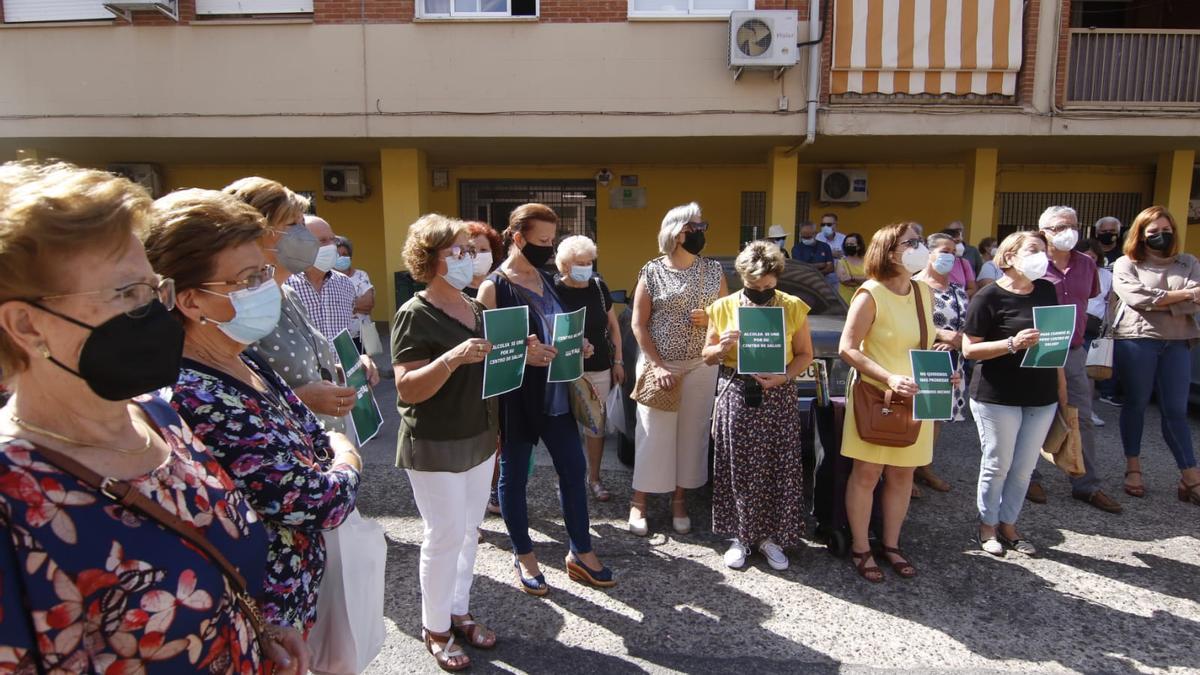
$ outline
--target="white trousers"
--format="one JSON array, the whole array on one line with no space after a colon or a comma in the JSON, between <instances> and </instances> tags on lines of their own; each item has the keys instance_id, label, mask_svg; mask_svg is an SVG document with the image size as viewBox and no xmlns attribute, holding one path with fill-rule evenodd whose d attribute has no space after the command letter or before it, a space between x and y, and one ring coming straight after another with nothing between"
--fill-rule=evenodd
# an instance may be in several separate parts
<instances>
[{"instance_id":1,"label":"white trousers","mask_svg":"<svg viewBox=\"0 0 1200 675\"><path fill-rule=\"evenodd\" d=\"M673 492L677 487L692 489L704 486L708 477L708 449L718 370L718 366L706 366L698 360L664 363L672 373L686 373L680 385L682 389L680 407L677 412L662 411L639 404L636 406L635 457L632 485L633 490L650 493ZM638 374L649 365L644 360L639 359Z\"/></svg>"},{"instance_id":2,"label":"white trousers","mask_svg":"<svg viewBox=\"0 0 1200 675\"><path fill-rule=\"evenodd\" d=\"M490 492L493 459L490 455L479 464L463 473L407 471L415 501L424 523L424 532L419 565L423 626L429 631L444 632L451 628L451 615L469 614L469 600L478 541L477 528L483 519Z\"/></svg>"}]
</instances>

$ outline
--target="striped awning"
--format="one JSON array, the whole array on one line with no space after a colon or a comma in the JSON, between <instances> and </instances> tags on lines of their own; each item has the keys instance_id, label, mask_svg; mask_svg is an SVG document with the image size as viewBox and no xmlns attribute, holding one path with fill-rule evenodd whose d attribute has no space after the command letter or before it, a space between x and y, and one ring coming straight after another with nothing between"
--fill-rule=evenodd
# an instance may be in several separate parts
<instances>
[{"instance_id":1,"label":"striped awning","mask_svg":"<svg viewBox=\"0 0 1200 675\"><path fill-rule=\"evenodd\" d=\"M1022 0L835 0L831 94L991 94L1014 95L1022 56Z\"/></svg>"}]
</instances>

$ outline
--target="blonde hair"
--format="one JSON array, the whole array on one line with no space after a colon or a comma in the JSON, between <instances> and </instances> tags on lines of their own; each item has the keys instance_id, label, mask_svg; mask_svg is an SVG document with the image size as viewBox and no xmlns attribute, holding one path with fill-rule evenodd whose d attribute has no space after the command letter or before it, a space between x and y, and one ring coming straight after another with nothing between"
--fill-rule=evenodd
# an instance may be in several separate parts
<instances>
[{"instance_id":1,"label":"blonde hair","mask_svg":"<svg viewBox=\"0 0 1200 675\"><path fill-rule=\"evenodd\" d=\"M744 283L756 282L766 276L782 274L785 268L784 256L778 245L767 241L758 240L748 243L742 251L736 257L734 267Z\"/></svg>"},{"instance_id":2,"label":"blonde hair","mask_svg":"<svg viewBox=\"0 0 1200 675\"><path fill-rule=\"evenodd\" d=\"M64 259L85 252L101 251L118 255L126 251L131 234L139 233L145 227L152 200L145 189L124 178L102 171L82 168L58 161L50 164L10 163L0 167L0 270L0 304L14 300L30 300L67 290L54 283L62 276ZM27 368L28 356L5 332L0 332L0 370L8 377Z\"/></svg>"},{"instance_id":3,"label":"blonde hair","mask_svg":"<svg viewBox=\"0 0 1200 675\"><path fill-rule=\"evenodd\" d=\"M279 182L266 178L254 176L240 179L226 186L222 191L237 198L258 210L266 219L266 227L274 229L280 229L299 222L302 216L309 210L310 202L305 196L296 193Z\"/></svg>"},{"instance_id":4,"label":"blonde hair","mask_svg":"<svg viewBox=\"0 0 1200 675\"><path fill-rule=\"evenodd\" d=\"M597 248L594 242L589 238L583 235L573 235L563 239L558 246L555 259L556 265L560 270L563 270L563 265L579 255L585 255L595 259L597 255Z\"/></svg>"},{"instance_id":5,"label":"blonde hair","mask_svg":"<svg viewBox=\"0 0 1200 675\"><path fill-rule=\"evenodd\" d=\"M1024 246L1026 239L1033 238L1040 240L1043 244L1047 244L1047 237L1039 230L1017 231L1007 236L997 247L992 262L1001 270L1008 269L1013 266L1005 261L1006 257L1016 254Z\"/></svg>"},{"instance_id":6,"label":"blonde hair","mask_svg":"<svg viewBox=\"0 0 1200 675\"><path fill-rule=\"evenodd\" d=\"M658 243L660 252L664 255L669 255L674 252L676 245L675 238L682 230L685 225L700 218L702 214L700 205L695 201L690 203L672 208L663 218L658 235Z\"/></svg>"},{"instance_id":7,"label":"blonde hair","mask_svg":"<svg viewBox=\"0 0 1200 675\"><path fill-rule=\"evenodd\" d=\"M403 246L403 255L405 263L414 279L421 282L429 282L435 274L438 261L438 252L451 246L460 234L467 232L467 225L462 221L434 213L422 216L409 227L408 234Z\"/></svg>"}]
</instances>

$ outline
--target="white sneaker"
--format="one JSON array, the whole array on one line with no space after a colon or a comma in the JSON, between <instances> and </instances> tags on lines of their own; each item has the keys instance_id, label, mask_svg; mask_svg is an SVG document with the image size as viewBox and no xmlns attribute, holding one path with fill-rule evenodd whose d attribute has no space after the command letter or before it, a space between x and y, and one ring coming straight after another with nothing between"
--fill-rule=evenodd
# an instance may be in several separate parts
<instances>
[{"instance_id":1,"label":"white sneaker","mask_svg":"<svg viewBox=\"0 0 1200 675\"><path fill-rule=\"evenodd\" d=\"M770 566L777 571L781 571L786 570L789 566L789 561L780 546L768 538L759 546L759 550L766 558Z\"/></svg>"},{"instance_id":2,"label":"white sneaker","mask_svg":"<svg viewBox=\"0 0 1200 675\"><path fill-rule=\"evenodd\" d=\"M1093 412L1091 415L1091 419L1092 423L1095 427L1104 427L1106 422L1102 419Z\"/></svg>"},{"instance_id":3,"label":"white sneaker","mask_svg":"<svg viewBox=\"0 0 1200 675\"><path fill-rule=\"evenodd\" d=\"M745 546L738 539L734 539L730 547L724 554L724 561L727 567L734 569L741 569L745 564L749 552Z\"/></svg>"}]
</instances>

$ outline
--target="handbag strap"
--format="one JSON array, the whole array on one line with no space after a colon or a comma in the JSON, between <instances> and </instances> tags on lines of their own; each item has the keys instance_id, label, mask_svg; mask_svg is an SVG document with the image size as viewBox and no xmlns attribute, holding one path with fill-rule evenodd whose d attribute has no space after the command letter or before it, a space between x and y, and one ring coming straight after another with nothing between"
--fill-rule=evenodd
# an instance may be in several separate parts
<instances>
[{"instance_id":1,"label":"handbag strap","mask_svg":"<svg viewBox=\"0 0 1200 675\"><path fill-rule=\"evenodd\" d=\"M914 295L920 335L920 348L924 350L929 348L928 335L928 330L925 313L923 297L920 286L915 280L910 281Z\"/></svg>"}]
</instances>

